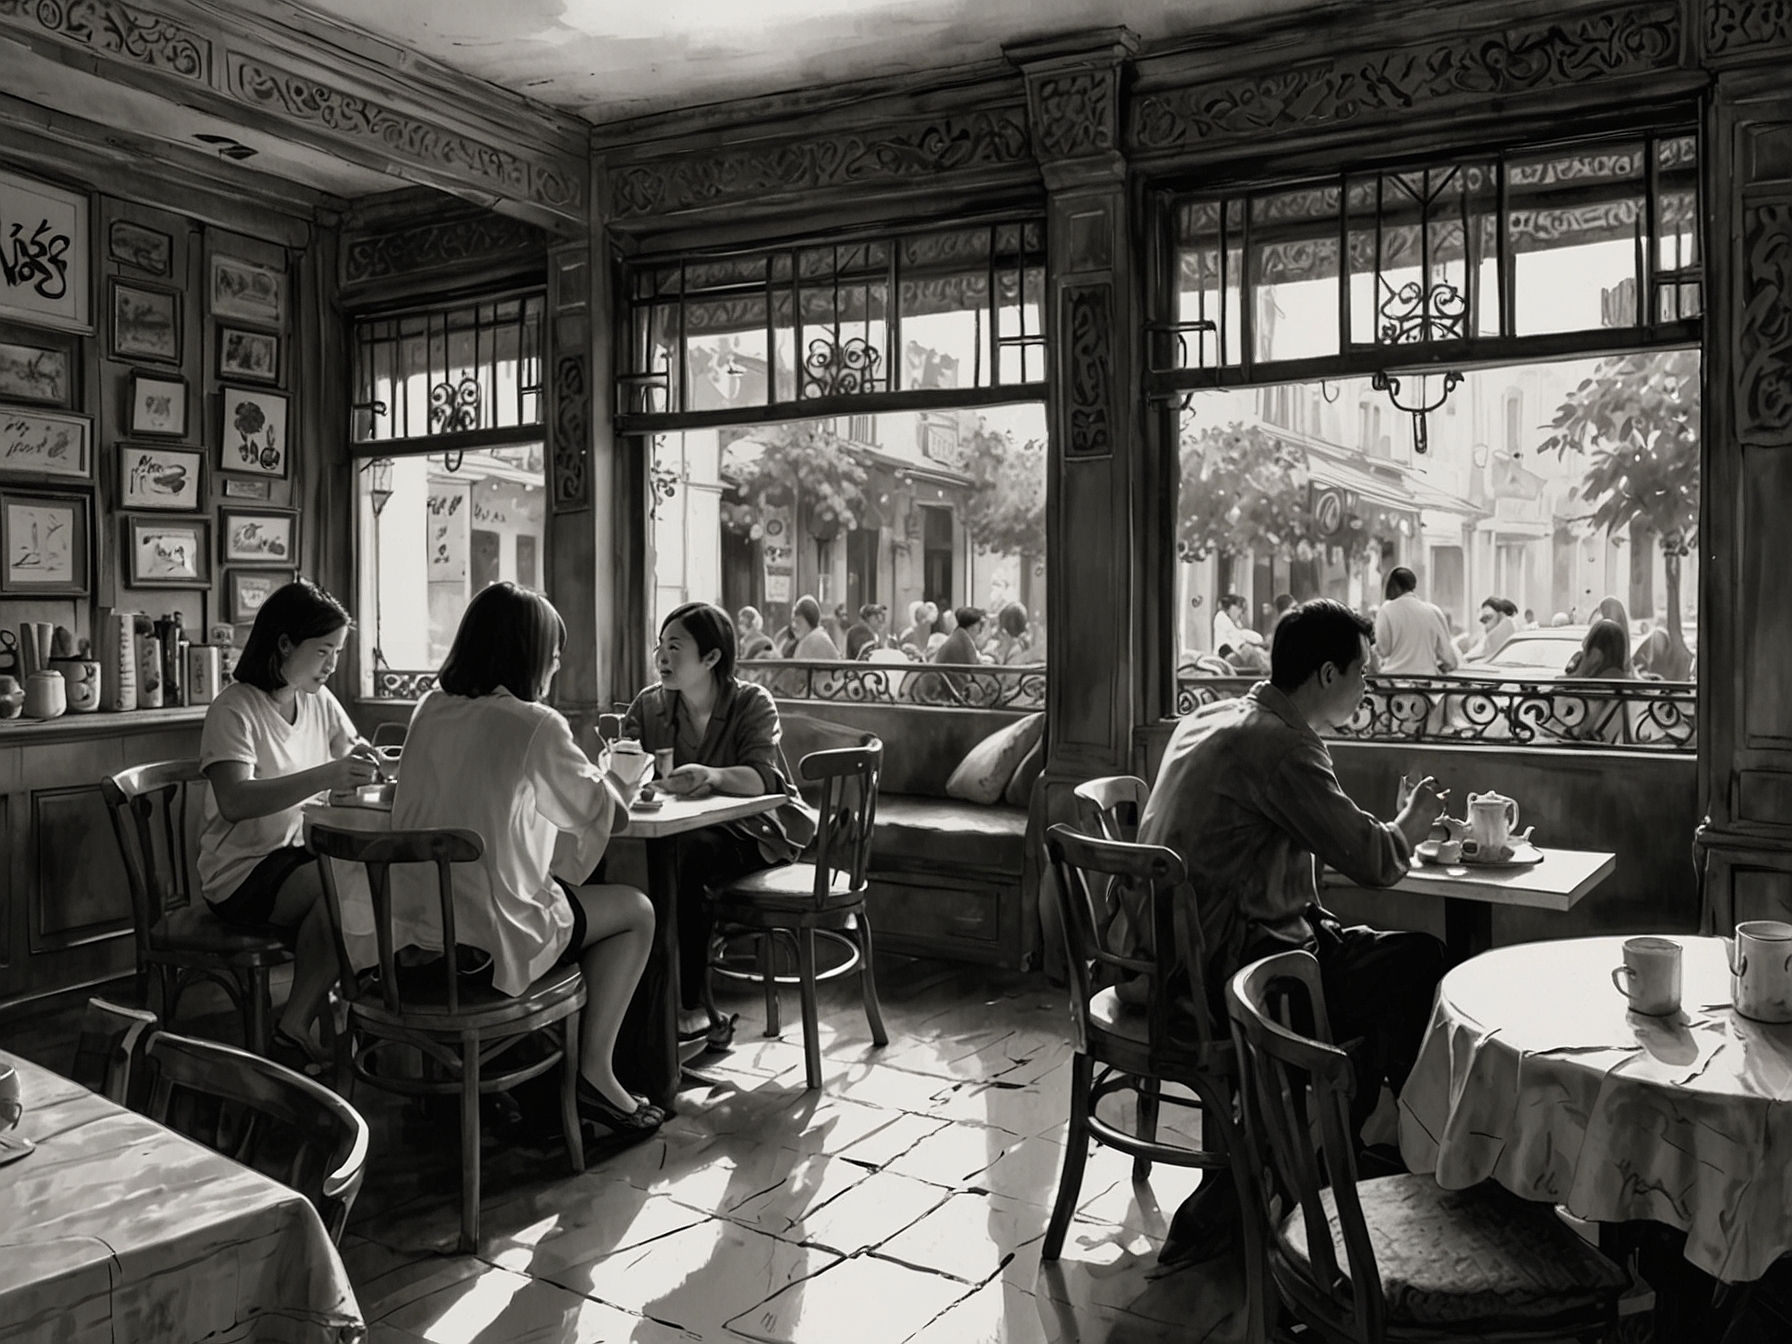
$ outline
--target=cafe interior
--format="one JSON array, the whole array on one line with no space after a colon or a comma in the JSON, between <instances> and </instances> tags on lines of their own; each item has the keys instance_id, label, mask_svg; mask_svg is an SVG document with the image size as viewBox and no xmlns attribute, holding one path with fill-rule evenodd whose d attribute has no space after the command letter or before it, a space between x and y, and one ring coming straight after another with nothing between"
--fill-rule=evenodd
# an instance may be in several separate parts
<instances>
[{"instance_id":1,"label":"cafe interior","mask_svg":"<svg viewBox=\"0 0 1792 1344\"><path fill-rule=\"evenodd\" d=\"M0 1341L973 1341L1787 1340L1792 1318L1792 571L1773 537L1792 512L1792 11L1769 0L1208 0L759 0L745 5L453 0L0 0ZM1267 947L1223 932L1248 892L1296 891L1301 935ZM1364 925L1428 973L1338 969ZM1202 737L1267 723L1283 734L1265 766ZM1366 657L1296 662L1324 619Z\"/></svg>"}]
</instances>

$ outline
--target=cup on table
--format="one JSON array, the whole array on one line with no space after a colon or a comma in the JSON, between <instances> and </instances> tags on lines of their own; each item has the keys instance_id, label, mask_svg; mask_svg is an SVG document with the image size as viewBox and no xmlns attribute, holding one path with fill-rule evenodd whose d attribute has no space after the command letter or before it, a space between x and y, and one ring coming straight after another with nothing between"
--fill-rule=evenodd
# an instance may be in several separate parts
<instances>
[{"instance_id":1,"label":"cup on table","mask_svg":"<svg viewBox=\"0 0 1792 1344\"><path fill-rule=\"evenodd\" d=\"M1682 970L1682 947L1676 940L1656 936L1640 936L1626 939L1623 944L1623 964L1613 969L1611 975L1614 986L1629 999L1632 1010L1649 1016L1667 1016L1679 1011L1681 1004Z\"/></svg>"},{"instance_id":2,"label":"cup on table","mask_svg":"<svg viewBox=\"0 0 1792 1344\"><path fill-rule=\"evenodd\" d=\"M644 750L638 741L631 739L619 739L610 746L608 767L631 791L641 785L653 758Z\"/></svg>"},{"instance_id":3,"label":"cup on table","mask_svg":"<svg viewBox=\"0 0 1792 1344\"><path fill-rule=\"evenodd\" d=\"M653 751L654 771L654 778L663 780L672 773L675 767L675 753L673 748L661 748Z\"/></svg>"},{"instance_id":4,"label":"cup on table","mask_svg":"<svg viewBox=\"0 0 1792 1344\"><path fill-rule=\"evenodd\" d=\"M8 1130L17 1124L22 1114L22 1099L19 1075L13 1065L0 1060L0 1131Z\"/></svg>"}]
</instances>

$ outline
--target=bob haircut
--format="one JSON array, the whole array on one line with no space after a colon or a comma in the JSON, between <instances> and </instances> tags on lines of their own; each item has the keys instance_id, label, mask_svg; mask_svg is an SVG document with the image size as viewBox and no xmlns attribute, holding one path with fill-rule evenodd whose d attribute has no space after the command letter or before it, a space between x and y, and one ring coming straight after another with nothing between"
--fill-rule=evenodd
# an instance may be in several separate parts
<instances>
[{"instance_id":1,"label":"bob haircut","mask_svg":"<svg viewBox=\"0 0 1792 1344\"><path fill-rule=\"evenodd\" d=\"M1018 602L1009 602L998 615L998 627L1012 637L1018 638L1028 629L1029 615L1026 607Z\"/></svg>"},{"instance_id":2,"label":"bob haircut","mask_svg":"<svg viewBox=\"0 0 1792 1344\"><path fill-rule=\"evenodd\" d=\"M956 609L954 616L957 626L961 628L982 623L986 617L984 610L973 606L964 606Z\"/></svg>"},{"instance_id":3,"label":"bob haircut","mask_svg":"<svg viewBox=\"0 0 1792 1344\"><path fill-rule=\"evenodd\" d=\"M720 656L712 671L719 683L734 679L737 656L737 633L733 622L724 609L705 602L690 602L677 607L667 615L660 628L662 639L667 628L676 622L681 624L696 646L699 657L705 657L713 650L719 650Z\"/></svg>"},{"instance_id":4,"label":"bob haircut","mask_svg":"<svg viewBox=\"0 0 1792 1344\"><path fill-rule=\"evenodd\" d=\"M797 600L792 609L793 620L797 617L802 617L813 631L821 626L821 613L819 604L815 598L805 594Z\"/></svg>"},{"instance_id":5,"label":"bob haircut","mask_svg":"<svg viewBox=\"0 0 1792 1344\"><path fill-rule=\"evenodd\" d=\"M308 580L301 579L278 589L263 602L257 613L250 634L235 669L234 678L271 694L287 684L280 668L287 655L279 647L283 636L291 646L334 634L353 623L347 611L337 599Z\"/></svg>"},{"instance_id":6,"label":"bob haircut","mask_svg":"<svg viewBox=\"0 0 1792 1344\"><path fill-rule=\"evenodd\" d=\"M1368 619L1341 603L1331 599L1315 599L1295 606L1281 618L1274 630L1271 657L1271 684L1286 693L1298 689L1328 661L1342 672L1363 658L1363 639L1374 642L1374 626Z\"/></svg>"},{"instance_id":7,"label":"bob haircut","mask_svg":"<svg viewBox=\"0 0 1792 1344\"><path fill-rule=\"evenodd\" d=\"M490 585L475 595L464 613L448 655L437 678L438 686L449 694L471 698L487 696L502 688L523 702L536 702L542 695L555 658L564 645L567 633L562 618L544 595L507 581Z\"/></svg>"}]
</instances>

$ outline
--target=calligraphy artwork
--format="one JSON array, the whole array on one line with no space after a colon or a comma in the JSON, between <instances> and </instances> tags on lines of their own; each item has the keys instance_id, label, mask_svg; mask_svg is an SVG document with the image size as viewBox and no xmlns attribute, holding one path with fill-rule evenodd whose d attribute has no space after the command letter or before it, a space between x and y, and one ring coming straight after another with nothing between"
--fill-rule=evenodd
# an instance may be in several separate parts
<instances>
[{"instance_id":1,"label":"calligraphy artwork","mask_svg":"<svg viewBox=\"0 0 1792 1344\"><path fill-rule=\"evenodd\" d=\"M0 341L0 400L19 401L68 407L72 396L70 353L67 349Z\"/></svg>"},{"instance_id":2,"label":"calligraphy artwork","mask_svg":"<svg viewBox=\"0 0 1792 1344\"><path fill-rule=\"evenodd\" d=\"M126 445L118 445L120 481L119 500L122 508L186 512L200 509L202 501L201 480L204 452L196 450Z\"/></svg>"},{"instance_id":3,"label":"calligraphy artwork","mask_svg":"<svg viewBox=\"0 0 1792 1344\"><path fill-rule=\"evenodd\" d=\"M126 520L128 532L128 587L204 587L210 584L210 520L205 518L149 519L131 517Z\"/></svg>"},{"instance_id":4,"label":"calligraphy artwork","mask_svg":"<svg viewBox=\"0 0 1792 1344\"><path fill-rule=\"evenodd\" d=\"M89 443L91 422L83 416L0 407L0 473L87 479L92 474Z\"/></svg>"},{"instance_id":5,"label":"calligraphy artwork","mask_svg":"<svg viewBox=\"0 0 1792 1344\"><path fill-rule=\"evenodd\" d=\"M288 399L282 394L224 386L220 390L223 420L220 441L220 469L227 472L282 478L287 476L290 452L287 422Z\"/></svg>"},{"instance_id":6,"label":"calligraphy artwork","mask_svg":"<svg viewBox=\"0 0 1792 1344\"><path fill-rule=\"evenodd\" d=\"M93 330L89 293L89 208L87 196L0 171L0 315L39 325L86 333Z\"/></svg>"},{"instance_id":7,"label":"calligraphy artwork","mask_svg":"<svg viewBox=\"0 0 1792 1344\"><path fill-rule=\"evenodd\" d=\"M0 492L0 594L86 594L89 583L88 500L84 497Z\"/></svg>"},{"instance_id":8,"label":"calligraphy artwork","mask_svg":"<svg viewBox=\"0 0 1792 1344\"><path fill-rule=\"evenodd\" d=\"M283 324L285 313L285 272L225 255L214 255L211 260L209 306L213 317L236 319L277 327Z\"/></svg>"}]
</instances>

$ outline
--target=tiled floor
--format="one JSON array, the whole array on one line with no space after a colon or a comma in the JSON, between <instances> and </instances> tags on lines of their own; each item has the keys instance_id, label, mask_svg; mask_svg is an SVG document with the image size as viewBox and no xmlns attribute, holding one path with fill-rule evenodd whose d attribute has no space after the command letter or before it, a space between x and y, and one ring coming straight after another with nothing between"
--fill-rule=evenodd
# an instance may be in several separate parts
<instances>
[{"instance_id":1,"label":"tiled floor","mask_svg":"<svg viewBox=\"0 0 1792 1344\"><path fill-rule=\"evenodd\" d=\"M1147 1186L1132 1185L1129 1158L1098 1148L1088 1164L1077 1215L1059 1262L1041 1266L1040 1245L1056 1188L1068 1105L1068 1018L1061 996L1041 979L891 957L878 965L890 1045L874 1051L852 981L829 985L822 1014L827 1087L806 1092L794 999L786 1000L784 1040L762 1039L763 1006L754 991L739 994L737 1048L700 1061L713 1084L680 1093L680 1113L652 1140L593 1159L584 1175L570 1175L559 1142L487 1144L480 1254L458 1257L458 1141L453 1126L430 1127L394 1099L363 1089L355 1097L375 1131L366 1182L341 1248L377 1344L521 1341L763 1341L793 1344L943 1344L1229 1340L1243 1337L1241 1268L1230 1260L1154 1278L1155 1255L1170 1213L1195 1184L1194 1173L1158 1166ZM0 1043L57 1067L72 1046L66 1021L0 1030Z\"/></svg>"}]
</instances>

